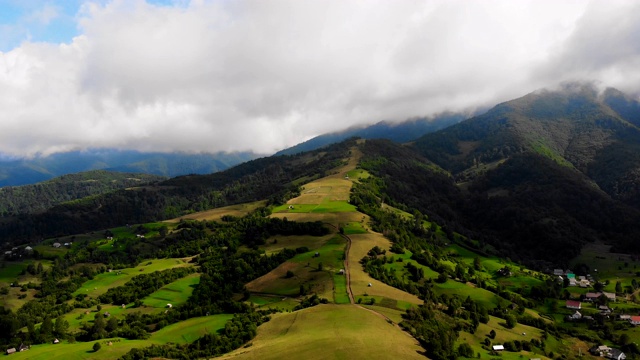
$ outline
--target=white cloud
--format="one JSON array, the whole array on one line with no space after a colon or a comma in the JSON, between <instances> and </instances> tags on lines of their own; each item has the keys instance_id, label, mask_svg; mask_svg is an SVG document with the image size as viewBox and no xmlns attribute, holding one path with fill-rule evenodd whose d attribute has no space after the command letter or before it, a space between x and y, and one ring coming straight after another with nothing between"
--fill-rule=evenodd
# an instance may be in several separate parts
<instances>
[{"instance_id":1,"label":"white cloud","mask_svg":"<svg viewBox=\"0 0 640 360\"><path fill-rule=\"evenodd\" d=\"M351 1L301 0L177 1L174 6L155 6L140 0L116 0L104 3L85 3L77 16L82 33L69 44L28 43L0 55L0 152L15 154L47 153L86 147L115 147L153 151L219 151L252 150L265 153L298 143L314 135L359 124L393 120L495 104L565 79L586 77L612 83L628 91L637 92L639 82L638 11L636 3L511 1Z\"/></svg>"}]
</instances>

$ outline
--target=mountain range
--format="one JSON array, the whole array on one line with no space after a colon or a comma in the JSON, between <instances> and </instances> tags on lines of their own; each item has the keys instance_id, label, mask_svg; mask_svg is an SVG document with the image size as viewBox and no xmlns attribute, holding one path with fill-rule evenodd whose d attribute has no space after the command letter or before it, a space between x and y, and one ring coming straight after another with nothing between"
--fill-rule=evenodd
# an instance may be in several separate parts
<instances>
[{"instance_id":1,"label":"mountain range","mask_svg":"<svg viewBox=\"0 0 640 360\"><path fill-rule=\"evenodd\" d=\"M482 114L463 121L456 115L448 119L453 125L427 134L406 145L388 141L368 140L359 146L364 155L360 165L381 180L380 189L386 202L403 209L421 212L452 230L473 238L503 254L515 259L561 263L576 255L584 244L593 241L612 243L616 249L634 252L639 250L634 237L640 230L640 205L638 192L640 164L639 102L614 89L600 91L591 84L566 84L557 90L541 90L498 105ZM5 239L59 236L74 224L78 230L98 229L120 224L160 220L195 211L237 203L267 199L272 203L282 203L304 183L322 175L339 161L354 139L309 152L287 151L296 154L267 157L246 162L228 170L208 175L181 176L133 191L119 191L72 204L59 205L42 214L24 214L12 219L5 219L5 226L0 227L0 236Z\"/></svg>"}]
</instances>

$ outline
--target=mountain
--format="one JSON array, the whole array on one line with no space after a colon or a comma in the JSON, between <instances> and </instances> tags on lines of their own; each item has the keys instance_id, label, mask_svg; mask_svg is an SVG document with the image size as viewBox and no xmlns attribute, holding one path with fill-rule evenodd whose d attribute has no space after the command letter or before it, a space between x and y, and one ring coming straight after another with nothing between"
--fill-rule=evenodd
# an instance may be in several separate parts
<instances>
[{"instance_id":1,"label":"mountain","mask_svg":"<svg viewBox=\"0 0 640 360\"><path fill-rule=\"evenodd\" d=\"M400 143L408 142L416 139L422 135L445 128L461 121L468 116L460 113L447 113L431 118L417 118L398 123L382 121L370 126L351 128L343 131L320 135L304 142L289 148L279 151L274 155L289 155L307 151L313 150L354 137L366 139L388 139Z\"/></svg>"},{"instance_id":2,"label":"mountain","mask_svg":"<svg viewBox=\"0 0 640 360\"><path fill-rule=\"evenodd\" d=\"M190 174L207 174L226 169L234 165L257 158L256 154L246 152L205 154L171 153L144 153L136 151L109 149L91 150L60 153L29 159L0 159L0 187L7 186L15 186L35 183L51 179L58 176L92 170L109 170L123 172L145 173L169 177Z\"/></svg>"},{"instance_id":3,"label":"mountain","mask_svg":"<svg viewBox=\"0 0 640 360\"><path fill-rule=\"evenodd\" d=\"M249 161L223 171L206 175L188 175L176 177L165 181L131 189L124 189L57 205L41 213L21 214L0 219L0 242L11 241L23 242L45 238L95 230L127 224L136 224L173 218L195 212L230 205L268 199L270 204L279 204L299 192L299 184L310 181L321 176L342 163L348 155L349 148L356 140L351 140L332 145L325 149L291 156L266 157Z\"/></svg>"},{"instance_id":4,"label":"mountain","mask_svg":"<svg viewBox=\"0 0 640 360\"><path fill-rule=\"evenodd\" d=\"M7 216L25 213L42 212L53 206L61 203L75 200L90 196L96 196L120 189L145 185L167 179L156 175L113 172L101 170L95 170L87 172L65 175L40 183L15 187L11 186L0 188L0 216Z\"/></svg>"},{"instance_id":5,"label":"mountain","mask_svg":"<svg viewBox=\"0 0 640 360\"><path fill-rule=\"evenodd\" d=\"M451 174L457 185L458 193L452 190L445 202L423 197L409 203L425 212L441 203L436 215L445 217L448 222L472 231L477 238L486 238L512 256L546 259L558 262L576 256L583 244L597 240L615 244L617 250L638 251L634 236L639 232L638 172L640 168L640 130L635 123L638 103L613 88L601 93L590 84L569 84L556 91L542 90L496 106L485 114L467 120L441 131L425 135L414 143L414 147L420 154ZM417 182L398 175L393 182Z\"/></svg>"}]
</instances>

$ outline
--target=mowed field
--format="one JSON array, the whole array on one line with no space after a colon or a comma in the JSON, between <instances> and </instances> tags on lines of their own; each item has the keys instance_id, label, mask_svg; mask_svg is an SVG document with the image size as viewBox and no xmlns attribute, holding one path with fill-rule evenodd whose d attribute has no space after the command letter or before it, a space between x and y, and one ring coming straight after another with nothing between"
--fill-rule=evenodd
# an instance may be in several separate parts
<instances>
[{"instance_id":1,"label":"mowed field","mask_svg":"<svg viewBox=\"0 0 640 360\"><path fill-rule=\"evenodd\" d=\"M124 285L128 281L135 276L178 267L186 267L193 266L193 264L188 263L188 259L183 259L174 258L170 259L158 259L141 262L136 268L127 268L103 273L95 276L94 279L85 282L82 287L72 294L75 295L83 293L92 297L96 297L102 295L110 288Z\"/></svg>"},{"instance_id":2,"label":"mowed field","mask_svg":"<svg viewBox=\"0 0 640 360\"><path fill-rule=\"evenodd\" d=\"M143 299L143 305L156 308L166 308L168 303L174 306L182 304L186 302L193 292L194 288L200 281L200 274L195 273L166 285Z\"/></svg>"},{"instance_id":3,"label":"mowed field","mask_svg":"<svg viewBox=\"0 0 640 360\"><path fill-rule=\"evenodd\" d=\"M49 344L35 345L28 351L12 354L11 359L55 360L84 359L117 359L134 348L142 348L154 345L162 345L170 342L180 344L190 343L208 333L213 333L223 328L227 321L233 317L229 314L192 318L166 327L152 334L148 340L129 340L117 338L113 339L103 339L98 341L103 347L97 352L92 351L93 342L76 343L72 344L65 342L58 344Z\"/></svg>"},{"instance_id":4,"label":"mowed field","mask_svg":"<svg viewBox=\"0 0 640 360\"><path fill-rule=\"evenodd\" d=\"M272 320L258 327L258 334L249 347L241 348L220 358L225 360L234 359L304 359L308 360L323 359L426 359L418 352L423 351L414 339L374 313L352 305L320 305L291 313L275 314Z\"/></svg>"},{"instance_id":5,"label":"mowed field","mask_svg":"<svg viewBox=\"0 0 640 360\"><path fill-rule=\"evenodd\" d=\"M381 282L370 277L363 269L359 262L374 246L379 246L380 248L388 250L391 245L390 241L380 234L371 232L366 234L358 234L350 235L352 242L349 254L349 263L351 279L351 288L355 297L375 297L378 304L382 297L418 305L424 302L415 296ZM372 286L367 286L370 282Z\"/></svg>"},{"instance_id":6,"label":"mowed field","mask_svg":"<svg viewBox=\"0 0 640 360\"><path fill-rule=\"evenodd\" d=\"M222 216L229 215L239 217L244 216L258 208L266 205L266 201L259 201L250 203L240 204L224 207L209 210L187 215L177 218L164 221L167 223L177 223L181 220L205 220L209 221L216 220L221 220Z\"/></svg>"}]
</instances>

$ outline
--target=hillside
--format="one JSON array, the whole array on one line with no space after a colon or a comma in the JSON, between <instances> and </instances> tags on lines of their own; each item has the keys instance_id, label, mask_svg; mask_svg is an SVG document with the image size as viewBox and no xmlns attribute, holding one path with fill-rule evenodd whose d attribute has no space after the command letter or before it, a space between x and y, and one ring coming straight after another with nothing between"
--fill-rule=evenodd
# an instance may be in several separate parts
<instances>
[{"instance_id":1,"label":"hillside","mask_svg":"<svg viewBox=\"0 0 640 360\"><path fill-rule=\"evenodd\" d=\"M0 344L9 346L32 345L31 349L11 355L17 359L63 358L112 359L170 358L177 359L204 358L221 355L224 359L303 358L428 358L442 360L457 358L570 359L589 357L586 350L602 343L621 350L630 358L639 355L640 332L616 315L640 312L635 269L637 260L627 254L610 254L605 246L590 243L570 265L585 278L594 255L599 269L588 276L586 287L570 286L569 275L562 280L505 257L522 254L517 244L500 248L509 241L469 220L489 208L470 210L469 205L479 200L472 186L461 188L450 174L409 147L382 140L352 140L318 152L260 160L213 176L191 176L169 180L156 190L194 195L229 181L268 193L270 186L259 186L275 175L274 166L285 168L295 188L276 188L267 201L240 204L184 215L165 222L134 224L32 242L33 252L20 245L13 251L24 256L18 261L3 261L0 274ZM538 155L517 154L494 169L495 178L487 177L490 186L501 186L503 182L530 181L525 188L547 184L548 198L541 199L541 205L568 191L570 196L585 196L575 171ZM565 299L582 300L589 291L609 291L592 304L584 300L580 310L586 320L565 320L576 311L565 307ZM551 242L558 238L537 239L541 251L533 255L555 260ZM616 314L607 319L596 306L609 301L607 296L617 296L616 302L608 303ZM511 209L500 222L518 222L522 214ZM518 161L533 164L527 174ZM589 201L601 201L591 193ZM518 199L532 205L533 199ZM567 230L562 223L554 229Z\"/></svg>"},{"instance_id":2,"label":"hillside","mask_svg":"<svg viewBox=\"0 0 640 360\"><path fill-rule=\"evenodd\" d=\"M274 155L290 155L318 149L331 144L340 142L352 137L356 137L364 139L387 139L395 142L402 143L412 141L425 134L445 128L459 122L468 116L461 114L443 114L432 118L419 118L397 123L382 121L370 126L351 128L343 131L320 135L295 146L279 151Z\"/></svg>"},{"instance_id":3,"label":"hillside","mask_svg":"<svg viewBox=\"0 0 640 360\"><path fill-rule=\"evenodd\" d=\"M4 218L0 224L0 242L11 241L22 243L31 240L91 231L125 224L142 223L163 220L213 208L268 199L270 203L281 203L297 192L299 184L321 176L341 162L348 151L350 142L333 145L323 151L316 151L293 156L270 157L253 160L224 171L207 175L189 175L177 177L148 186L125 189L58 205L39 214L25 214Z\"/></svg>"},{"instance_id":4,"label":"hillside","mask_svg":"<svg viewBox=\"0 0 640 360\"><path fill-rule=\"evenodd\" d=\"M44 211L58 204L87 197L100 195L117 190L131 187L144 186L150 183L167 179L156 175L113 172L100 170L66 175L32 185L25 185L16 187L8 186L0 188L0 216L4 217L26 213L35 213Z\"/></svg>"},{"instance_id":5,"label":"hillside","mask_svg":"<svg viewBox=\"0 0 640 360\"><path fill-rule=\"evenodd\" d=\"M63 153L58 153L47 156L38 156L28 159L0 159L0 187L9 186L16 186L41 182L63 175L94 170L106 170L122 172L142 173L168 177L190 174L207 174L223 170L240 163L255 159L258 155L251 153L227 153L205 154L169 153L148 153L110 149L96 149L84 151L74 151Z\"/></svg>"}]
</instances>

